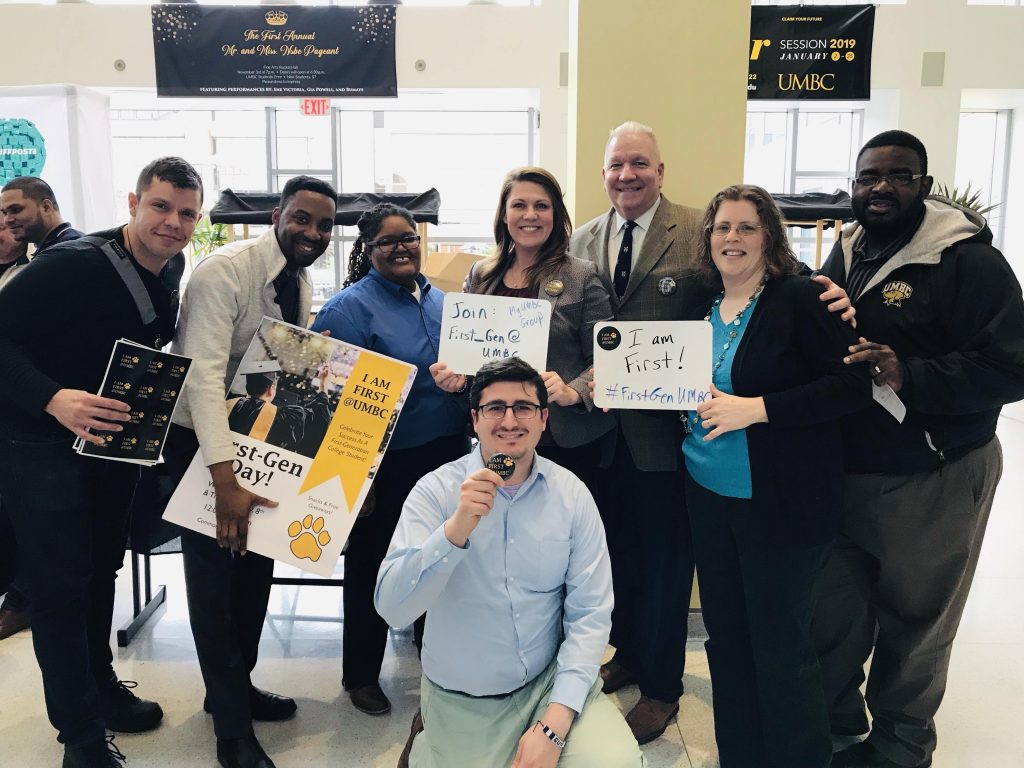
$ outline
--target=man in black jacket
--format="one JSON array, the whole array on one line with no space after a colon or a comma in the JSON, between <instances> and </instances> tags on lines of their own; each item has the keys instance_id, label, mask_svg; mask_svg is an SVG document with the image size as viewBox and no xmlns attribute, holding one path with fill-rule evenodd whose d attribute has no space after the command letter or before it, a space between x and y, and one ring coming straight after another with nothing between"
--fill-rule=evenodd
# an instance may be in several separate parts
<instances>
[{"instance_id":1,"label":"man in black jacket","mask_svg":"<svg viewBox=\"0 0 1024 768\"><path fill-rule=\"evenodd\" d=\"M868 732L865 701L873 719L869 739L835 754L832 768L924 768L931 765L936 742L934 718L944 693L952 645L975 569L1003 460L995 428L1001 406L1024 397L1024 305L1019 284L1002 254L991 245L992 235L982 216L940 197L931 197L926 150L918 139L901 131L888 131L870 140L860 151L853 187L853 208L856 220L830 254L822 271L847 290L856 307L860 343L850 347L847 363L869 361L875 385L875 404L843 422L846 478L844 527L820 583L814 626L834 734L852 735ZM865 661L874 653L864 697L860 691Z\"/></svg>"},{"instance_id":2,"label":"man in black jacket","mask_svg":"<svg viewBox=\"0 0 1024 768\"><path fill-rule=\"evenodd\" d=\"M30 262L0 293L0 355L5 367L0 380L0 495L14 525L20 564L32 598L33 645L42 676L48 716L64 746L64 768L112 768L124 757L107 741L106 730L137 732L156 728L164 714L158 704L138 698L114 673L109 644L116 572L123 564L130 504L140 473L136 465L81 456L72 450L73 437L102 444L101 432L116 432L129 417L127 404L97 395L115 342L122 337L158 349L173 337L184 257L180 250L188 243L201 214L202 181L191 165L178 158L162 158L145 167L129 200L130 219L127 225L54 246Z\"/></svg>"}]
</instances>

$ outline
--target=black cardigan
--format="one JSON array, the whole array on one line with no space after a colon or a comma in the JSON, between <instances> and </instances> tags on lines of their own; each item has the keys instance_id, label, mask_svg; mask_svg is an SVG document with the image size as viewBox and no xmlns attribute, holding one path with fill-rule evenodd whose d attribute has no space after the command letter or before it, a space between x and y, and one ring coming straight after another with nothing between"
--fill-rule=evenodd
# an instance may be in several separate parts
<instances>
[{"instance_id":1,"label":"black cardigan","mask_svg":"<svg viewBox=\"0 0 1024 768\"><path fill-rule=\"evenodd\" d=\"M857 342L856 332L818 298L824 289L803 275L769 279L757 303L736 353L732 369L732 385L736 396L763 396L769 422L751 425L746 429L752 481L753 532L769 541L787 546L806 547L830 541L839 530L842 506L843 461L839 419L871 404L870 378L867 364L853 366L843 363L849 345ZM708 313L713 297L693 295L696 280L685 291L693 297L687 319L701 319Z\"/></svg>"}]
</instances>

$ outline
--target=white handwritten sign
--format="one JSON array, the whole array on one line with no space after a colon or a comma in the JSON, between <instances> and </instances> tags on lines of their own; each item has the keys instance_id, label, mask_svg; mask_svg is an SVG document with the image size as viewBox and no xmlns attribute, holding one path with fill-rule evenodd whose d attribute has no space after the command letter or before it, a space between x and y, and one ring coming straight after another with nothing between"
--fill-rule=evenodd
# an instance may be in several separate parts
<instances>
[{"instance_id":1,"label":"white handwritten sign","mask_svg":"<svg viewBox=\"0 0 1024 768\"><path fill-rule=\"evenodd\" d=\"M540 371L546 370L551 311L551 303L542 299L522 299L479 294L447 293L444 300L439 359L455 372L470 375L475 374L483 364L496 359L518 357Z\"/></svg>"},{"instance_id":2,"label":"white handwritten sign","mask_svg":"<svg viewBox=\"0 0 1024 768\"><path fill-rule=\"evenodd\" d=\"M594 331L594 401L597 406L607 408L687 410L710 398L712 354L712 328L706 321L614 321L595 325Z\"/></svg>"}]
</instances>

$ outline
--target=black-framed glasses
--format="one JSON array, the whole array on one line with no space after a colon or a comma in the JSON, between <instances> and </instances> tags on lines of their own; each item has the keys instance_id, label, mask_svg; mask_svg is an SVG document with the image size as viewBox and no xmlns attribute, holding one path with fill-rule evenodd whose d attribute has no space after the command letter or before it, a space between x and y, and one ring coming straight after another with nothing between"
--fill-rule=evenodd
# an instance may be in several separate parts
<instances>
[{"instance_id":1,"label":"black-framed glasses","mask_svg":"<svg viewBox=\"0 0 1024 768\"><path fill-rule=\"evenodd\" d=\"M507 410L511 409L513 414L517 421L529 420L535 418L539 413L541 408L539 404L524 402L518 402L510 405L498 402L481 405L478 410L481 417L487 420L493 421L503 419Z\"/></svg>"},{"instance_id":2,"label":"black-framed glasses","mask_svg":"<svg viewBox=\"0 0 1024 768\"><path fill-rule=\"evenodd\" d=\"M374 241L368 241L365 245L371 248L376 248L383 252L388 253L394 252L400 246L406 250L410 250L418 246L421 238L418 234L409 234L399 237L383 237Z\"/></svg>"},{"instance_id":3,"label":"black-framed glasses","mask_svg":"<svg viewBox=\"0 0 1024 768\"><path fill-rule=\"evenodd\" d=\"M894 173L885 175L869 174L864 174L853 179L853 183L858 186L867 187L875 187L883 181L887 182L894 187L904 187L909 185L913 182L922 178L925 174L899 173Z\"/></svg>"},{"instance_id":4,"label":"black-framed glasses","mask_svg":"<svg viewBox=\"0 0 1024 768\"><path fill-rule=\"evenodd\" d=\"M710 229L712 235L718 237L726 237L734 229L740 237L747 237L756 234L759 230L763 228L763 225L746 222L739 223L734 226L724 222L713 225Z\"/></svg>"}]
</instances>

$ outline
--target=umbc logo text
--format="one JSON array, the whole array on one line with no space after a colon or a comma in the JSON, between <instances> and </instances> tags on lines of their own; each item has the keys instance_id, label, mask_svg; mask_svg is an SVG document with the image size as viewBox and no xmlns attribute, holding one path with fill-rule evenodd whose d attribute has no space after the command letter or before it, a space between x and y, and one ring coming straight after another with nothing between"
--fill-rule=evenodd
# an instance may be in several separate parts
<instances>
[{"instance_id":1,"label":"umbc logo text","mask_svg":"<svg viewBox=\"0 0 1024 768\"><path fill-rule=\"evenodd\" d=\"M826 74L810 73L803 75L799 75L791 73L783 74L779 73L778 78L779 91L833 91L835 75L830 73Z\"/></svg>"}]
</instances>

